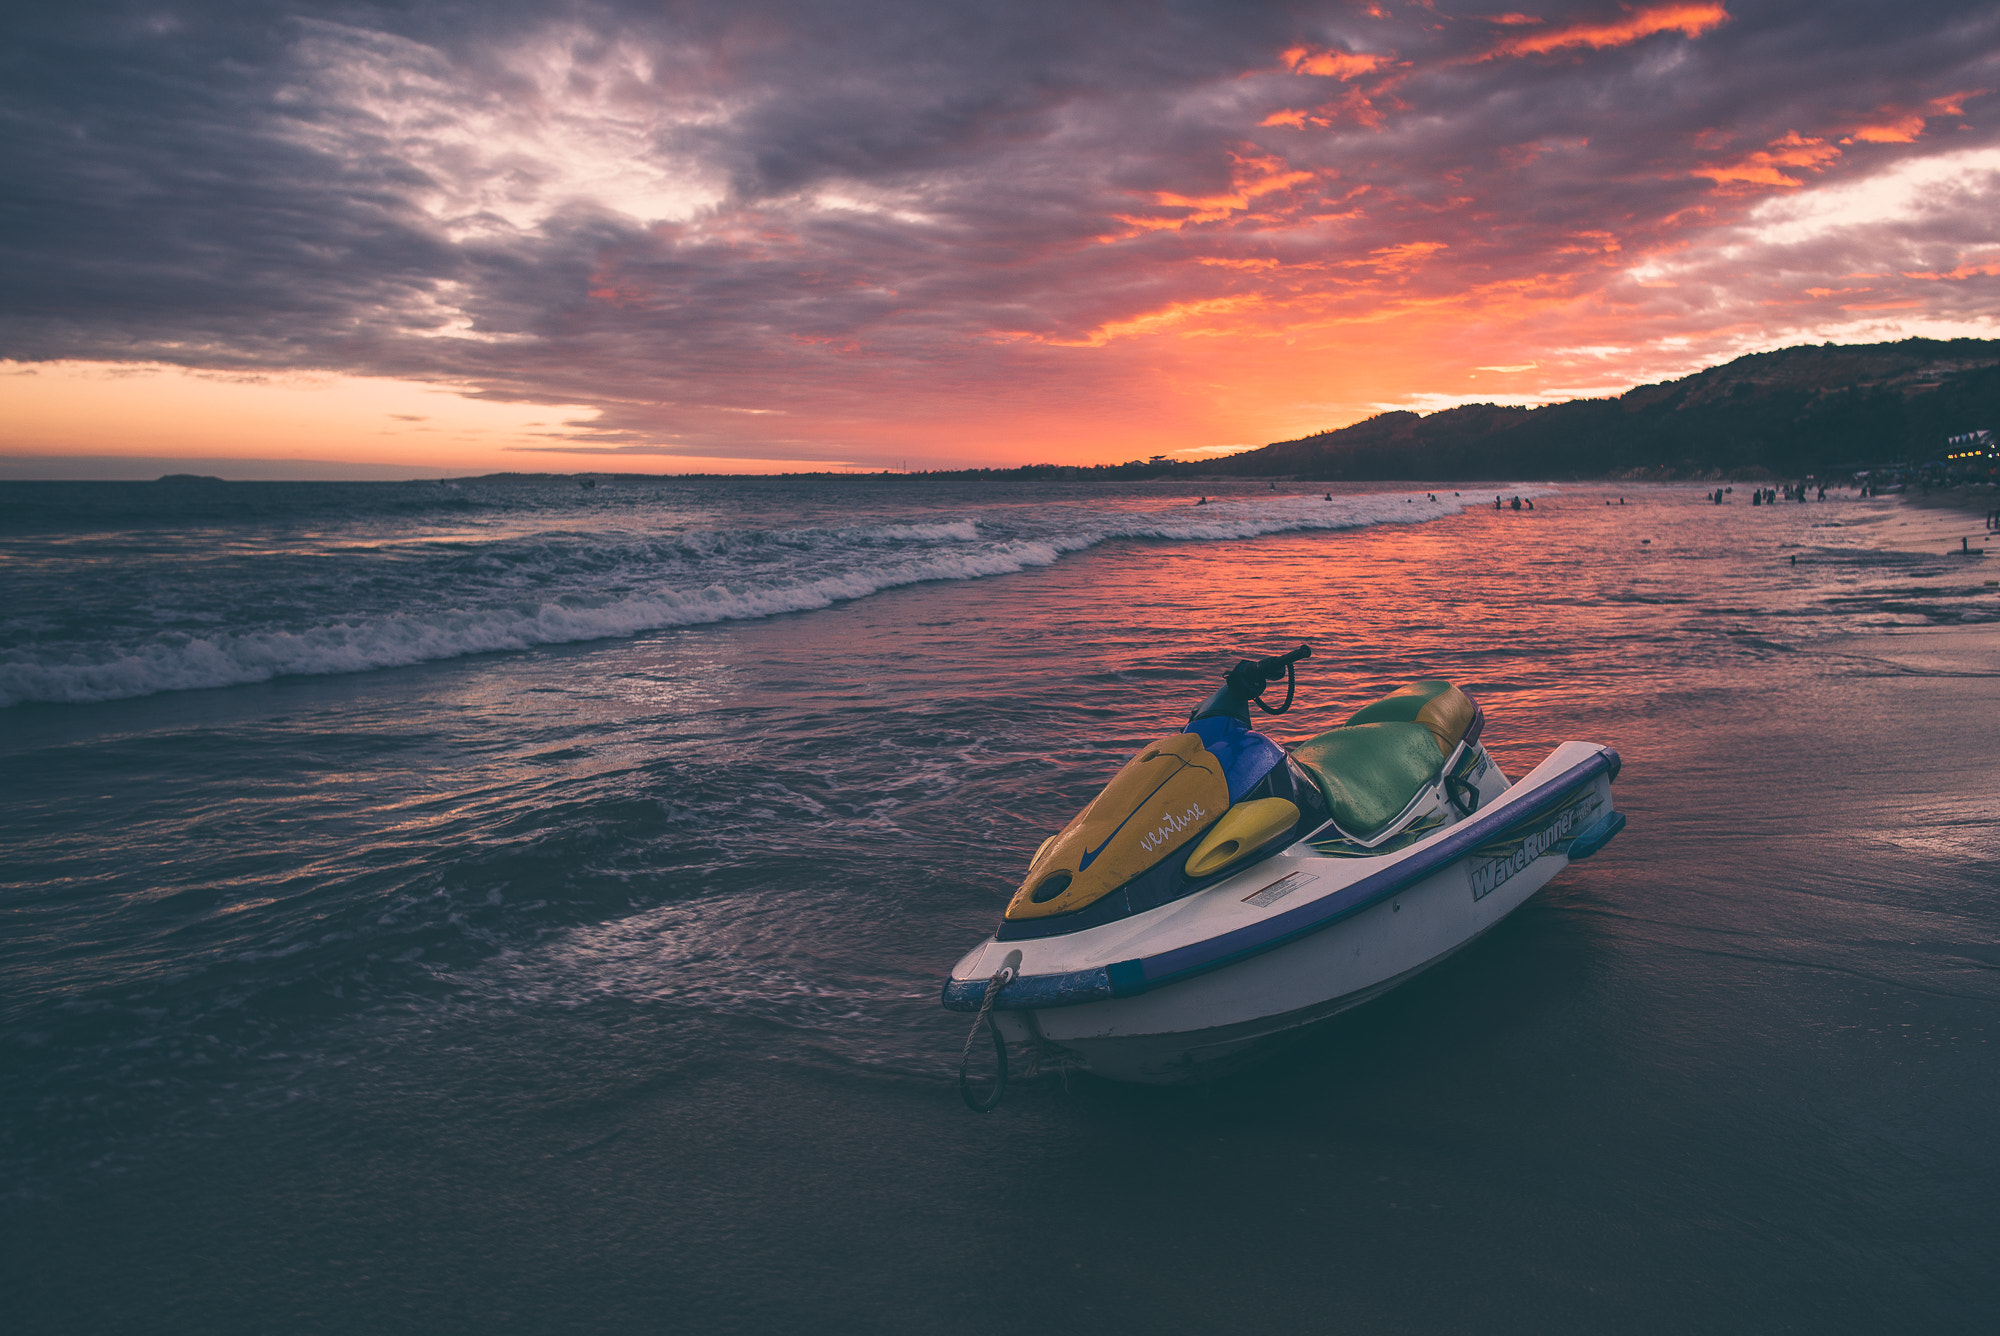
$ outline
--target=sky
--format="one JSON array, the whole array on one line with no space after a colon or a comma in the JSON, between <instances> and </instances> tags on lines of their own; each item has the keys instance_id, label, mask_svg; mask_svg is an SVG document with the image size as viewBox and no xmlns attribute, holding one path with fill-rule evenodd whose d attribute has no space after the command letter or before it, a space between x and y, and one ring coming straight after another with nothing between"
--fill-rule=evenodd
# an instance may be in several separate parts
<instances>
[{"instance_id":1,"label":"sky","mask_svg":"<svg viewBox=\"0 0 2000 1336\"><path fill-rule=\"evenodd\" d=\"M284 470L681 472L924 468L1208 457L1403 410L1613 394L1752 352L1806 342L2000 335L2000 7L1986 1L1696 0L1530 4L891 0L163 2L29 6L0 30L0 475L140 471L165 458Z\"/></svg>"}]
</instances>

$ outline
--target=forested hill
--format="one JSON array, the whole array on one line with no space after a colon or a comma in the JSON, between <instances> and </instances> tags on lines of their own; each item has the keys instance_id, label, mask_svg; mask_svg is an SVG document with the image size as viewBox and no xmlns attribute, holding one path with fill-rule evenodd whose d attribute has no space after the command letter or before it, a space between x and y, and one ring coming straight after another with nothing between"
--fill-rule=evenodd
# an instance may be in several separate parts
<instances>
[{"instance_id":1,"label":"forested hill","mask_svg":"<svg viewBox=\"0 0 2000 1336\"><path fill-rule=\"evenodd\" d=\"M1881 344L1800 346L1744 357L1681 379L1638 387L1615 399L1576 400L1533 409L1474 404L1427 415L1395 411L1340 429L1174 470L1203 476L1292 476L1326 480L1571 478L1613 476L1690 478L1761 470L1778 478L1939 459L1948 436L1983 428L2000 429L2000 340L1912 340Z\"/></svg>"}]
</instances>

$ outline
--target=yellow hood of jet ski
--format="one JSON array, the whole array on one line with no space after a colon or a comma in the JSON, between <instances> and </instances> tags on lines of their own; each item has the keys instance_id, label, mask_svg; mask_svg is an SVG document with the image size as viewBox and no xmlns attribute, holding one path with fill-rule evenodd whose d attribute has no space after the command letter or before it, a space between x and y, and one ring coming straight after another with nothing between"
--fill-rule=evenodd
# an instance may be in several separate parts
<instances>
[{"instance_id":1,"label":"yellow hood of jet ski","mask_svg":"<svg viewBox=\"0 0 2000 1336\"><path fill-rule=\"evenodd\" d=\"M1003 916L1012 921L1043 918L1086 908L1193 841L1231 806L1223 765L1194 733L1180 733L1150 744L1120 770L1100 794L1040 850Z\"/></svg>"}]
</instances>

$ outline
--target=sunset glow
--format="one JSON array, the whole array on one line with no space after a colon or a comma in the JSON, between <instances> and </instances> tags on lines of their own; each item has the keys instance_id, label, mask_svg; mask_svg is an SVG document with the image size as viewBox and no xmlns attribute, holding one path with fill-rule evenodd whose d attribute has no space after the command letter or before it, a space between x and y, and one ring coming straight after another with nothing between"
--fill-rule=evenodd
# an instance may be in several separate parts
<instances>
[{"instance_id":1,"label":"sunset glow","mask_svg":"<svg viewBox=\"0 0 2000 1336\"><path fill-rule=\"evenodd\" d=\"M950 6L861 5L836 25L810 7L530 7L472 31L431 12L293 9L256 34L190 13L110 31L49 27L37 76L0 95L23 127L6 152L18 206L0 227L10 255L0 329L0 454L331 458L470 471L888 468L1200 457L1347 424L1382 410L1602 395L1787 343L2000 334L2000 16L1971 4L1876 16L1797 5L1577 3L1502 14L1388 3L1324 5L1313 17L1175 8L1148 20L1027 7L978 21ZM153 71L145 80L99 78L110 65Z\"/></svg>"}]
</instances>

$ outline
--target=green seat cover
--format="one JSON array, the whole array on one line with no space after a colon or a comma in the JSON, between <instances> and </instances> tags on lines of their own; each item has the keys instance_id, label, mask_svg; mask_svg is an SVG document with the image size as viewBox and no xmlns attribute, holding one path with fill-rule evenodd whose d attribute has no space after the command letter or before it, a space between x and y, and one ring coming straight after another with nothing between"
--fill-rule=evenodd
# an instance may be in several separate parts
<instances>
[{"instance_id":1,"label":"green seat cover","mask_svg":"<svg viewBox=\"0 0 2000 1336\"><path fill-rule=\"evenodd\" d=\"M1311 773L1328 802L1333 816L1343 831L1356 838L1369 839L1402 812L1420 791L1437 780L1445 759L1431 730L1419 722L1389 721L1352 724L1331 730L1297 747L1291 755Z\"/></svg>"},{"instance_id":2,"label":"green seat cover","mask_svg":"<svg viewBox=\"0 0 2000 1336\"><path fill-rule=\"evenodd\" d=\"M1370 839L1401 813L1424 788L1436 782L1446 759L1467 735L1478 713L1473 702L1448 681L1433 679L1408 685L1354 713L1347 723L1295 748L1292 755L1313 775L1341 829L1357 839Z\"/></svg>"}]
</instances>

